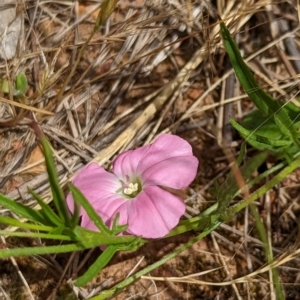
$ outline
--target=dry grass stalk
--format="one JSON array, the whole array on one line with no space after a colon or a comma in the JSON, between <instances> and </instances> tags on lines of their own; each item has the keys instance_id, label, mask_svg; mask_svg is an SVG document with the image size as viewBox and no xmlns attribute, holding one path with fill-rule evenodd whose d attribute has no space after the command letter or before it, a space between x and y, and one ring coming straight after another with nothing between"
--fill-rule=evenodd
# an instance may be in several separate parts
<instances>
[{"instance_id":1,"label":"dry grass stalk","mask_svg":"<svg viewBox=\"0 0 300 300\"><path fill-rule=\"evenodd\" d=\"M223 130L228 122L228 111L238 118L248 113L253 108L232 81L233 73L228 65L225 70L222 58L224 54L219 36L217 12L236 36L259 83L277 98L293 99L297 94L299 66L299 24L296 6L292 6L291 1L284 7L278 2L269 0L217 1L136 1L120 1L108 21L92 38L77 66L76 59L86 40L91 36L101 3L75 1L37 1L25 2L21 12L25 17L24 51L21 46L12 60L0 62L0 78L7 78L11 83L20 71L26 72L30 85L25 103L9 94L0 94L0 189L8 196L32 206L36 205L27 193L27 187L35 189L47 202L51 201L46 173L33 173L43 161L37 155L36 160L30 158L36 146L35 138L27 125L30 121L30 113L34 115L52 143L58 163L57 167L62 184L68 182L79 168L92 160L107 166L119 151L150 142L161 132L177 132L192 143L201 160L199 179L186 193L189 216L210 205L207 191L215 178L222 179L229 169L227 160L219 146L225 138L231 148L238 146L239 142L230 129ZM274 264L265 266L261 243L253 229L253 221L247 212L229 225L223 225L213 236L213 245L206 239L170 263L176 266L175 270L168 265L158 271L168 276L143 277L152 282L147 288L139 281L131 289L132 294L145 296L153 293L159 297L175 297L172 290L183 293L188 297L205 297L209 299L227 294L241 298L251 297L252 289L256 289L258 297L263 297L263 292L272 293L272 281L263 275L278 266L285 282L296 281L294 265L299 267L299 250L286 251L296 236L295 223L299 207L296 196L297 180L296 174L281 188L278 203L273 191L261 202L267 201L269 250L276 254ZM85 267L80 262L83 257L79 254L71 257L60 269L54 257L38 258L41 266L45 266L59 274L59 278L48 274L49 285L59 290L61 281ZM133 272L136 266L142 267L152 262L160 250L168 252L170 247L184 242L179 238L153 252L160 243L147 245L150 255L144 249L128 258ZM123 278L115 273L114 264L128 275L125 254L118 256L99 278L104 283L95 288L97 292ZM34 298L40 299L38 284L23 269L23 275ZM86 299L92 290L92 285L83 290L74 288L74 292ZM12 295L13 286L0 286L3 295ZM229 263L235 266L244 265L245 275L231 268ZM281 216L275 231L274 219L276 214ZM97 253L96 249L87 259L87 265ZM188 284L191 291L187 291L178 282ZM264 30L267 41L260 37L260 30ZM171 287L167 284L161 285L158 281L173 282ZM203 275L203 280L195 280L194 275ZM258 209L264 214L262 203L258 203ZM294 183L287 192L282 190ZM196 289L191 288L196 284L202 285ZM212 255L216 248L219 256ZM131 294L123 291L124 298ZM211 285L223 288L215 290ZM0 213L10 214L2 209Z\"/></svg>"}]
</instances>

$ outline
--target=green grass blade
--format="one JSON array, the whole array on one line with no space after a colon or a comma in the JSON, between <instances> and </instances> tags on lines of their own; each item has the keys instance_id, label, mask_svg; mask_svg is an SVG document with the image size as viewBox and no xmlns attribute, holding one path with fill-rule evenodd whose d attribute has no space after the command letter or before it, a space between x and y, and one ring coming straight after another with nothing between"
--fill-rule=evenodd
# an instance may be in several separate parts
<instances>
[{"instance_id":1,"label":"green grass blade","mask_svg":"<svg viewBox=\"0 0 300 300\"><path fill-rule=\"evenodd\" d=\"M80 242L55 246L49 246L33 247L10 249L0 249L0 259L6 258L12 256L12 257L34 255L38 255L56 253L64 253L81 250L88 249L100 246L100 245L112 243L114 245L119 249L124 249L121 247L125 244L128 245L132 245L138 239L132 236L110 237L103 235L102 233L90 231L78 226L73 234L80 238ZM59 240L65 239L72 240L72 237L64 235L58 234L45 234L44 238L55 238L55 235ZM43 234L36 233L32 234L37 236ZM140 243L145 243L145 241L139 239ZM3 231L5 234L10 232Z\"/></svg>"},{"instance_id":2,"label":"green grass blade","mask_svg":"<svg viewBox=\"0 0 300 300\"><path fill-rule=\"evenodd\" d=\"M220 24L221 30L221 34L223 39L223 43L233 68L238 79L248 95L253 101L260 111L266 116L270 116L270 109L267 103L261 97L265 92L258 86L254 78L250 69L245 63L235 42L225 24L222 21ZM281 107L275 102L277 109Z\"/></svg>"},{"instance_id":3,"label":"green grass blade","mask_svg":"<svg viewBox=\"0 0 300 300\"><path fill-rule=\"evenodd\" d=\"M53 197L53 200L56 208L60 217L64 221L66 225L70 226L70 215L68 209L66 205L65 197L62 189L59 183L54 161L52 154L52 151L48 141L47 140L44 136L41 136L40 139L44 152L47 171L49 177L49 181Z\"/></svg>"},{"instance_id":4,"label":"green grass blade","mask_svg":"<svg viewBox=\"0 0 300 300\"><path fill-rule=\"evenodd\" d=\"M246 153L246 143L242 143L240 151L236 161L237 166L240 166L242 163L245 157Z\"/></svg>"},{"instance_id":5,"label":"green grass blade","mask_svg":"<svg viewBox=\"0 0 300 300\"><path fill-rule=\"evenodd\" d=\"M142 276L150 273L167 262L176 257L181 253L206 236L214 230L220 226L221 222L217 222L202 232L196 237L190 240L190 241L164 257L160 260L151 265L146 267L129 277L124 280L108 290L103 291L98 295L94 297L88 300L102 300L110 298L116 295L120 291L129 286L138 279Z\"/></svg>"},{"instance_id":6,"label":"green grass blade","mask_svg":"<svg viewBox=\"0 0 300 300\"><path fill-rule=\"evenodd\" d=\"M116 5L119 0L104 0L101 5L99 13L97 17L96 22L94 27L94 31L97 31L101 25L103 25L107 20L111 14L114 10Z\"/></svg>"},{"instance_id":7,"label":"green grass blade","mask_svg":"<svg viewBox=\"0 0 300 300\"><path fill-rule=\"evenodd\" d=\"M64 253L82 250L86 249L91 248L91 245L84 245L80 243L75 243L77 244L68 244L64 245L54 246L28 247L24 248L8 249L0 249L0 259L8 258L9 257L27 256L36 255L49 254L56 253L54 254L60 253Z\"/></svg>"},{"instance_id":8,"label":"green grass blade","mask_svg":"<svg viewBox=\"0 0 300 300\"><path fill-rule=\"evenodd\" d=\"M19 94L25 94L26 91L28 87L28 84L26 75L22 72L21 72L17 75L16 80L16 93Z\"/></svg>"},{"instance_id":9,"label":"green grass blade","mask_svg":"<svg viewBox=\"0 0 300 300\"><path fill-rule=\"evenodd\" d=\"M69 188L72 193L74 201L78 202L83 208L87 213L89 217L94 223L97 228L104 234L108 236L110 236L113 234L111 230L106 226L101 218L95 211L92 206L78 188L71 184L68 184Z\"/></svg>"},{"instance_id":10,"label":"green grass blade","mask_svg":"<svg viewBox=\"0 0 300 300\"><path fill-rule=\"evenodd\" d=\"M229 205L241 187L237 184L236 179L233 173L234 172L230 172L226 178L224 182L220 187L217 197L218 204L217 213L222 213ZM253 173L266 159L269 153L265 151L258 154L247 161L240 169L241 174L246 182L247 182Z\"/></svg>"},{"instance_id":11,"label":"green grass blade","mask_svg":"<svg viewBox=\"0 0 300 300\"><path fill-rule=\"evenodd\" d=\"M57 235L46 233L27 232L13 231L4 230L0 230L0 235L7 236L11 236L27 238L32 238L49 239L63 241L72 241L72 238L66 235Z\"/></svg>"},{"instance_id":12,"label":"green grass blade","mask_svg":"<svg viewBox=\"0 0 300 300\"><path fill-rule=\"evenodd\" d=\"M113 244L127 244L132 242L136 240L137 238L138 237L128 235L120 236L108 236L100 232L92 231L87 229L80 226L76 226L73 231L75 235L76 235L78 240L83 241L86 243L88 241L97 241L97 245L99 246Z\"/></svg>"},{"instance_id":13,"label":"green grass blade","mask_svg":"<svg viewBox=\"0 0 300 300\"><path fill-rule=\"evenodd\" d=\"M140 246L144 244L144 240L140 239L141 238L136 238L133 242L124 244L114 245L109 245L104 251L97 259L94 263L87 271L84 275L78 278L75 283L76 286L84 286L92 280L109 262L115 254L116 252L121 251L133 251L137 250Z\"/></svg>"},{"instance_id":14,"label":"green grass blade","mask_svg":"<svg viewBox=\"0 0 300 300\"><path fill-rule=\"evenodd\" d=\"M229 220L236 214L247 206L254 202L257 199L263 195L277 184L280 182L290 174L296 169L299 168L300 162L300 157L298 157L295 159L275 176L268 181L267 182L267 183L255 191L244 199L238 203L231 206L221 214L221 219L224 220Z\"/></svg>"},{"instance_id":15,"label":"green grass blade","mask_svg":"<svg viewBox=\"0 0 300 300\"><path fill-rule=\"evenodd\" d=\"M86 273L77 279L75 283L75 286L80 287L84 286L90 282L93 278L97 276L102 269L106 266L113 257L118 250L118 245L109 245L104 251L97 259L89 268Z\"/></svg>"},{"instance_id":16,"label":"green grass blade","mask_svg":"<svg viewBox=\"0 0 300 300\"><path fill-rule=\"evenodd\" d=\"M250 143L250 142L254 143L256 148L261 149L267 149L275 151L275 147L289 147L292 143L291 141L285 140L281 140L269 138L252 132L252 131L245 128L235 121L234 119L230 118L230 124L241 134L244 139Z\"/></svg>"},{"instance_id":17,"label":"green grass blade","mask_svg":"<svg viewBox=\"0 0 300 300\"><path fill-rule=\"evenodd\" d=\"M0 217L0 223L7 225L14 226L19 228L23 228L35 230L44 231L49 231L53 230L53 227L47 226L39 225L28 223L24 223L9 217L1 216Z\"/></svg>"},{"instance_id":18,"label":"green grass blade","mask_svg":"<svg viewBox=\"0 0 300 300\"><path fill-rule=\"evenodd\" d=\"M64 224L63 223L60 219L54 212L50 207L50 206L43 201L38 194L36 194L33 190L29 190L29 192L35 199L41 207L41 212L46 220L47 220L49 225L52 226L56 226L60 227Z\"/></svg>"},{"instance_id":19,"label":"green grass blade","mask_svg":"<svg viewBox=\"0 0 300 300\"><path fill-rule=\"evenodd\" d=\"M297 138L297 133L294 127L293 128L293 123L285 109L279 103L263 90L259 86L256 82L253 75L251 71L244 61L236 44L234 40L231 36L229 31L224 23L220 23L221 33L223 40L224 45L234 70L241 84L250 98L261 112L267 117L274 117L274 121L278 126L279 130L296 144L300 148L300 144Z\"/></svg>"},{"instance_id":20,"label":"green grass blade","mask_svg":"<svg viewBox=\"0 0 300 300\"><path fill-rule=\"evenodd\" d=\"M38 126L36 122L32 121L31 125L37 136L40 140L44 153L46 166L49 179L50 186L53 198L53 201L59 216L62 221L63 219L66 226L70 227L71 217L68 209L66 203L64 194L62 189L59 183L58 177L52 152L50 145L48 141L41 130Z\"/></svg>"},{"instance_id":21,"label":"green grass blade","mask_svg":"<svg viewBox=\"0 0 300 300\"><path fill-rule=\"evenodd\" d=\"M1 194L0 195L0 205L4 207L22 217L37 223L43 224L47 223L44 217L40 211L36 210L17 202L10 199Z\"/></svg>"},{"instance_id":22,"label":"green grass blade","mask_svg":"<svg viewBox=\"0 0 300 300\"><path fill-rule=\"evenodd\" d=\"M79 223L80 215L80 206L78 202L76 201L74 201L74 211L71 217L71 228L75 228Z\"/></svg>"},{"instance_id":23,"label":"green grass blade","mask_svg":"<svg viewBox=\"0 0 300 300\"><path fill-rule=\"evenodd\" d=\"M260 239L263 243L263 248L268 261L269 266L270 265L274 264L274 259L272 251L272 245L271 248L268 240L267 229L266 229L259 213L256 206L254 204L250 204L252 205L249 205L251 213L253 216L255 220L255 225L258 232L260 236ZM285 299L283 290L278 270L275 266L272 270L273 284L276 291L276 299L281 300Z\"/></svg>"}]
</instances>

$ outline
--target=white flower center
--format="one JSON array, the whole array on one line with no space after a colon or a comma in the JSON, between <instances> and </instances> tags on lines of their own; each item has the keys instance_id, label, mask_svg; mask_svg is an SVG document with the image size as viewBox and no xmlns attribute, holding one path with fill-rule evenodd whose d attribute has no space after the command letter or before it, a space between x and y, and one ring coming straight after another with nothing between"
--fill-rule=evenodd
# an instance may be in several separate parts
<instances>
[{"instance_id":1,"label":"white flower center","mask_svg":"<svg viewBox=\"0 0 300 300\"><path fill-rule=\"evenodd\" d=\"M138 184L139 183L129 183L127 187L123 189L124 194L128 195L132 195L132 194L137 192L139 187Z\"/></svg>"}]
</instances>

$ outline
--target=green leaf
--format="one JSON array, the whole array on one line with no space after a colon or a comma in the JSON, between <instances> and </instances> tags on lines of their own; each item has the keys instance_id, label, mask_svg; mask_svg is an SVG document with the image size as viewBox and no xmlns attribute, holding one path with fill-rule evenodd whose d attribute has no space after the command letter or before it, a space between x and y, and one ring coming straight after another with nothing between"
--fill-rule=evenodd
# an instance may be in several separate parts
<instances>
[{"instance_id":1,"label":"green leaf","mask_svg":"<svg viewBox=\"0 0 300 300\"><path fill-rule=\"evenodd\" d=\"M125 231L127 229L128 225L119 225L119 213L117 213L113 220L112 231L113 235L116 235L120 233Z\"/></svg>"},{"instance_id":2,"label":"green leaf","mask_svg":"<svg viewBox=\"0 0 300 300\"><path fill-rule=\"evenodd\" d=\"M221 222L217 222L206 229L197 236L191 239L185 244L176 249L158 261L153 264L146 267L127 278L108 290L101 291L99 295L89 299L90 300L97 300L112 299L116 299L116 294L120 291L124 290L124 288L128 287L142 276L150 273L154 270L156 270L161 266L172 259L176 257L181 253L206 236L218 227L220 226Z\"/></svg>"},{"instance_id":3,"label":"green leaf","mask_svg":"<svg viewBox=\"0 0 300 300\"><path fill-rule=\"evenodd\" d=\"M209 190L209 193L212 197L217 198L220 192L221 187L220 186L216 178L213 181L213 188L212 186ZM246 150L246 145L244 142L241 146L241 148L238 157L236 161L236 165L239 166L240 166L244 159Z\"/></svg>"},{"instance_id":4,"label":"green leaf","mask_svg":"<svg viewBox=\"0 0 300 300\"><path fill-rule=\"evenodd\" d=\"M246 154L246 143L243 143L241 146L241 147L238 157L236 161L237 166L240 166L242 163Z\"/></svg>"},{"instance_id":5,"label":"green leaf","mask_svg":"<svg viewBox=\"0 0 300 300\"><path fill-rule=\"evenodd\" d=\"M26 94L25 93L28 87L28 84L26 76L23 72L21 72L17 75L16 80L16 90L14 91L14 95Z\"/></svg>"},{"instance_id":6,"label":"green leaf","mask_svg":"<svg viewBox=\"0 0 300 300\"><path fill-rule=\"evenodd\" d=\"M272 151L274 155L280 158L284 158L287 162L291 162L293 160L293 156L299 152L298 147L291 142L293 141L287 139L278 128L273 119L269 118L266 119L260 111L256 109L250 113L242 120L241 125L237 123L232 119L230 120L231 124L241 135L250 144L255 148L261 150L265 150L267 149ZM296 122L297 118L300 114L300 109L293 104L285 107L287 111L294 123L295 128L300 128L300 121ZM298 113L297 108L299 111Z\"/></svg>"},{"instance_id":7,"label":"green leaf","mask_svg":"<svg viewBox=\"0 0 300 300\"><path fill-rule=\"evenodd\" d=\"M225 221L229 220L236 214L244 208L252 203L257 199L263 195L269 190L279 183L290 174L299 167L300 163L300 156L296 158L275 176L267 181L266 184L261 187L248 196L238 203L231 206L227 209L221 214L221 219Z\"/></svg>"},{"instance_id":8,"label":"green leaf","mask_svg":"<svg viewBox=\"0 0 300 300\"><path fill-rule=\"evenodd\" d=\"M165 238L170 237L178 235L192 230L196 231L200 231L204 230L209 227L212 223L211 222L211 215L213 214L213 210L208 212L210 213L204 217L201 213L201 215L196 217L184 220L183 220L172 230L168 234Z\"/></svg>"},{"instance_id":9,"label":"green leaf","mask_svg":"<svg viewBox=\"0 0 300 300\"><path fill-rule=\"evenodd\" d=\"M251 71L245 63L234 40L231 35L225 24L222 21L220 24L221 29L221 33L223 40L223 42L233 68L241 84L245 90L248 95L253 101L258 108L266 116L270 116L270 109L268 104L263 100L265 92L258 86L253 76ZM274 102L278 110L279 108L277 102Z\"/></svg>"},{"instance_id":10,"label":"green leaf","mask_svg":"<svg viewBox=\"0 0 300 300\"><path fill-rule=\"evenodd\" d=\"M285 109L283 109L281 104L274 99L268 94L263 90L262 90L256 82L252 73L248 66L244 62L237 46L234 40L231 36L229 31L224 23L220 23L221 33L226 51L227 51L229 58L237 76L241 84L250 98L254 103L258 109L262 112L265 117L269 117L274 118L274 121L280 131L287 137L296 145L300 148L300 144L297 138L298 135L297 132L293 126L293 123Z\"/></svg>"},{"instance_id":11,"label":"green leaf","mask_svg":"<svg viewBox=\"0 0 300 300\"><path fill-rule=\"evenodd\" d=\"M236 183L236 178L232 172L230 172L225 180L219 189L219 194L217 195L218 207L216 213L217 215L224 212L224 210L228 207L230 203L234 198L240 191L241 187ZM252 174L266 159L268 155L267 151L260 153L246 161L244 165L240 168L240 172L245 182L249 181Z\"/></svg>"},{"instance_id":12,"label":"green leaf","mask_svg":"<svg viewBox=\"0 0 300 300\"><path fill-rule=\"evenodd\" d=\"M144 241L138 238L137 239L132 242L133 243L125 244L113 245L109 245L97 259L87 271L87 272L76 280L75 285L76 286L80 287L84 286L90 282L93 278L97 276L104 267L108 264L115 254L119 251L134 251L138 249L144 242Z\"/></svg>"},{"instance_id":13,"label":"green leaf","mask_svg":"<svg viewBox=\"0 0 300 300\"><path fill-rule=\"evenodd\" d=\"M71 217L71 228L75 228L78 225L80 217L80 206L77 201L74 201L74 211Z\"/></svg>"},{"instance_id":14,"label":"green leaf","mask_svg":"<svg viewBox=\"0 0 300 300\"><path fill-rule=\"evenodd\" d=\"M44 201L40 198L38 194L36 194L33 190L29 190L29 192L35 199L41 207L42 208L40 211L43 215L45 220L49 223L44 225L57 226L61 226L64 224L51 208L48 204L44 203Z\"/></svg>"},{"instance_id":15,"label":"green leaf","mask_svg":"<svg viewBox=\"0 0 300 300\"><path fill-rule=\"evenodd\" d=\"M72 238L66 235L58 235L46 233L25 232L15 231L10 231L0 230L0 235L9 236L21 237L28 238L32 238L49 239L63 241L72 241Z\"/></svg>"},{"instance_id":16,"label":"green leaf","mask_svg":"<svg viewBox=\"0 0 300 300\"><path fill-rule=\"evenodd\" d=\"M275 123L273 118L266 118L259 110L255 109L244 117L241 123L242 126L248 130L253 132L255 134L269 138L275 140L280 140L285 139L285 137L283 133L279 130L277 125Z\"/></svg>"},{"instance_id":17,"label":"green leaf","mask_svg":"<svg viewBox=\"0 0 300 300\"><path fill-rule=\"evenodd\" d=\"M24 248L8 249L0 249L0 259L3 259L9 257L27 256L36 255L49 254L56 253L54 254L60 253L64 253L82 250L89 248L91 248L91 245L84 245L80 243L75 243L77 244L71 244L55 246L51 246L29 247Z\"/></svg>"},{"instance_id":18,"label":"green leaf","mask_svg":"<svg viewBox=\"0 0 300 300\"><path fill-rule=\"evenodd\" d=\"M4 207L22 217L32 221L35 222L42 224L46 224L47 222L44 217L42 213L39 211L31 208L15 201L8 198L1 194L0 195L0 205Z\"/></svg>"},{"instance_id":19,"label":"green leaf","mask_svg":"<svg viewBox=\"0 0 300 300\"><path fill-rule=\"evenodd\" d=\"M76 235L77 236L77 240L81 240L85 243L93 243L98 240L97 245L98 246L100 246L112 244L127 244L132 242L136 240L137 238L138 237L128 235L124 236L108 236L100 232L97 232L89 230L80 226L76 226L74 230L73 231Z\"/></svg>"},{"instance_id":20,"label":"green leaf","mask_svg":"<svg viewBox=\"0 0 300 300\"><path fill-rule=\"evenodd\" d=\"M210 195L215 198L216 198L219 192L220 188L220 186L216 178L214 178L213 181L213 186L208 190Z\"/></svg>"},{"instance_id":21,"label":"green leaf","mask_svg":"<svg viewBox=\"0 0 300 300\"><path fill-rule=\"evenodd\" d=\"M7 225L14 226L19 228L23 228L36 230L43 231L50 231L54 228L53 227L40 225L28 223L26 222L21 222L12 218L8 217L0 216L0 223Z\"/></svg>"},{"instance_id":22,"label":"green leaf","mask_svg":"<svg viewBox=\"0 0 300 300\"><path fill-rule=\"evenodd\" d=\"M100 26L104 24L115 9L116 5L119 0L104 0L101 5L100 9L95 25L94 31L98 30Z\"/></svg>"},{"instance_id":23,"label":"green leaf","mask_svg":"<svg viewBox=\"0 0 300 300\"><path fill-rule=\"evenodd\" d=\"M99 273L109 262L113 257L118 250L118 246L114 245L109 245L104 251L97 259L89 268L86 272L85 274L78 278L75 282L75 286L80 287L84 286L88 283L95 277L99 274Z\"/></svg>"},{"instance_id":24,"label":"green leaf","mask_svg":"<svg viewBox=\"0 0 300 300\"><path fill-rule=\"evenodd\" d=\"M0 82L1 92L5 94L8 94L10 90L10 84L8 80L6 79L0 79Z\"/></svg>"},{"instance_id":25,"label":"green leaf","mask_svg":"<svg viewBox=\"0 0 300 300\"><path fill-rule=\"evenodd\" d=\"M54 160L52 155L52 151L50 145L48 141L36 123L33 121L31 125L34 130L36 134L39 138L43 148L44 152L45 160L51 191L52 191L53 201L61 221L62 219L67 227L71 227L71 218L70 213L67 207L63 191L59 183L57 172L55 166Z\"/></svg>"},{"instance_id":26,"label":"green leaf","mask_svg":"<svg viewBox=\"0 0 300 300\"><path fill-rule=\"evenodd\" d=\"M54 161L51 148L49 143L45 136L40 137L40 139L43 148L45 157L45 161L49 178L49 181L52 193L55 206L59 214L60 218L64 220L66 225L70 225L70 217L68 209L66 205L66 203L63 191L59 183Z\"/></svg>"},{"instance_id":27,"label":"green leaf","mask_svg":"<svg viewBox=\"0 0 300 300\"><path fill-rule=\"evenodd\" d=\"M261 136L257 134L252 131L248 130L242 126L238 124L235 120L231 118L230 120L230 124L242 135L244 139L258 149L263 150L269 149L270 150L276 151L276 147L278 149L279 147L283 148L288 147L293 143L291 141L276 139L272 139L268 137L264 136Z\"/></svg>"},{"instance_id":28,"label":"green leaf","mask_svg":"<svg viewBox=\"0 0 300 300\"><path fill-rule=\"evenodd\" d=\"M14 84L10 84L10 82L6 79L0 79L0 88L2 93L9 94L11 88L14 96L24 95L28 87L28 84L26 76L23 72L20 72L17 76Z\"/></svg>"},{"instance_id":29,"label":"green leaf","mask_svg":"<svg viewBox=\"0 0 300 300\"><path fill-rule=\"evenodd\" d=\"M73 199L81 205L95 225L102 233L108 236L112 236L113 232L107 227L99 215L97 214L92 206L78 188L71 184L68 185L68 186L73 195Z\"/></svg>"},{"instance_id":30,"label":"green leaf","mask_svg":"<svg viewBox=\"0 0 300 300\"><path fill-rule=\"evenodd\" d=\"M137 239L141 243L145 243L145 241L132 236L110 237L106 236L101 233L87 230L78 226L74 231L75 235L80 238L80 241L75 243L55 246L49 246L33 247L10 249L0 249L0 259L11 257L23 256L32 255L36 255L56 253L64 253L76 251L93 248L101 245L106 244L118 245L118 249L123 249L123 244L127 245L135 245ZM55 235L59 241L65 238L69 240L73 238L65 235L55 234L50 234L49 237L55 239ZM40 233L35 233L32 235L37 235ZM47 236L43 236L44 239Z\"/></svg>"}]
</instances>

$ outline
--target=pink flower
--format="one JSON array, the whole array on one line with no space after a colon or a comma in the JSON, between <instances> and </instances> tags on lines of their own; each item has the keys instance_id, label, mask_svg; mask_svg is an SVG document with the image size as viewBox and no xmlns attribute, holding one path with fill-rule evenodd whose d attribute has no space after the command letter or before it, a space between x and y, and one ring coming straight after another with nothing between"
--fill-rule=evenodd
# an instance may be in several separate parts
<instances>
[{"instance_id":1,"label":"pink flower","mask_svg":"<svg viewBox=\"0 0 300 300\"><path fill-rule=\"evenodd\" d=\"M188 142L177 136L169 134L162 134L152 144L124 152L113 161L113 173L108 172L96 163L92 163L84 167L76 176L73 183L83 193L106 224L110 226L115 216L119 213L119 224L128 224L127 233L146 238L160 238L169 233L178 223L185 210L185 205L182 199L161 188L160 186L178 189L186 188L196 176L198 164L197 158L193 156L191 147ZM93 230L98 230L82 208L81 211L81 226ZM67 201L69 207L72 212L74 208L72 195L68 194Z\"/></svg>"}]
</instances>

